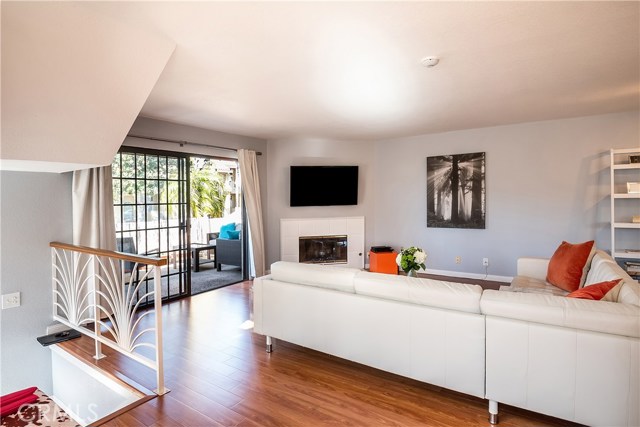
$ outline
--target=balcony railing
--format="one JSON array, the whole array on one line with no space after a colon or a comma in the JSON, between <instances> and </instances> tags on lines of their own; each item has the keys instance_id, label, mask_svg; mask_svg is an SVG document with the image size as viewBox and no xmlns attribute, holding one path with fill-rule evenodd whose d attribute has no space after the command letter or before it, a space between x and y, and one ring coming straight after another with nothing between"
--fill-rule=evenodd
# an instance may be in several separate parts
<instances>
[{"instance_id":1,"label":"balcony railing","mask_svg":"<svg viewBox=\"0 0 640 427\"><path fill-rule=\"evenodd\" d=\"M135 255L56 242L51 242L52 253L53 319L92 338L95 342L95 359L104 358L101 346L103 344L156 371L157 394L162 395L168 391L164 385L162 342L161 279L161 267L167 264L167 259ZM154 310L137 310L146 298L154 298ZM152 290L142 294L141 284L146 281L153 283Z\"/></svg>"}]
</instances>

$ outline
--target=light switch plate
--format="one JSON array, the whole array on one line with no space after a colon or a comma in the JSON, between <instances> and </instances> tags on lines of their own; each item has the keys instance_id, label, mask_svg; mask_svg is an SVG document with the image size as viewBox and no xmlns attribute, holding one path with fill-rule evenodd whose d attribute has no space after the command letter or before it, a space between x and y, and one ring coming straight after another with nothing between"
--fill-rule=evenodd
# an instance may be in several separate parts
<instances>
[{"instance_id":1,"label":"light switch plate","mask_svg":"<svg viewBox=\"0 0 640 427\"><path fill-rule=\"evenodd\" d=\"M20 292L16 292L14 293L2 295L2 310L21 306L20 305Z\"/></svg>"}]
</instances>

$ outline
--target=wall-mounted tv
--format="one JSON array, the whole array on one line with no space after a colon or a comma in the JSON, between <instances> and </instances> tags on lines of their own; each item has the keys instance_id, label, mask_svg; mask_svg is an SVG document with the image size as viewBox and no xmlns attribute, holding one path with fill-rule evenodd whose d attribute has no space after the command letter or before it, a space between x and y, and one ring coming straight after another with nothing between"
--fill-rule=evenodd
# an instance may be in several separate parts
<instances>
[{"instance_id":1,"label":"wall-mounted tv","mask_svg":"<svg viewBox=\"0 0 640 427\"><path fill-rule=\"evenodd\" d=\"M358 166L291 166L290 173L290 207L312 206L357 205L358 195Z\"/></svg>"}]
</instances>

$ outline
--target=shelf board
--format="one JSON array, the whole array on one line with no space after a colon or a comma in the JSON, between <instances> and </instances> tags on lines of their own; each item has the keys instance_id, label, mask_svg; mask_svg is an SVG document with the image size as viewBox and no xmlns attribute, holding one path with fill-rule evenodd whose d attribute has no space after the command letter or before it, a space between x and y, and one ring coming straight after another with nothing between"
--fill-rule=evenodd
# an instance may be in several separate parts
<instances>
[{"instance_id":1,"label":"shelf board","mask_svg":"<svg viewBox=\"0 0 640 427\"><path fill-rule=\"evenodd\" d=\"M634 163L632 164L615 164L613 167L614 170L635 169L640 169L640 163Z\"/></svg>"},{"instance_id":2,"label":"shelf board","mask_svg":"<svg viewBox=\"0 0 640 427\"><path fill-rule=\"evenodd\" d=\"M614 258L636 259L640 259L640 252L631 252L633 253L621 251L618 251L614 253Z\"/></svg>"},{"instance_id":3,"label":"shelf board","mask_svg":"<svg viewBox=\"0 0 640 427\"><path fill-rule=\"evenodd\" d=\"M616 193L615 195L614 193L614 198L619 199L631 199L640 198L640 193Z\"/></svg>"},{"instance_id":4,"label":"shelf board","mask_svg":"<svg viewBox=\"0 0 640 427\"><path fill-rule=\"evenodd\" d=\"M640 223L622 222L617 222L613 223L614 228L619 228L636 229L640 229Z\"/></svg>"},{"instance_id":5,"label":"shelf board","mask_svg":"<svg viewBox=\"0 0 640 427\"><path fill-rule=\"evenodd\" d=\"M622 148L620 149L612 149L610 150L612 154L636 154L636 153L640 154L640 150L636 148Z\"/></svg>"}]
</instances>

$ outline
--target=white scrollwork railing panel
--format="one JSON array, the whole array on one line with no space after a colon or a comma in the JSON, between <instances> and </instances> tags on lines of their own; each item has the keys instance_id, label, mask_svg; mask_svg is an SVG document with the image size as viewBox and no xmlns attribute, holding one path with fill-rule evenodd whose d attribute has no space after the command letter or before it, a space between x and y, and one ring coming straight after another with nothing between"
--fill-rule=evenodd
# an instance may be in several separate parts
<instances>
[{"instance_id":1,"label":"white scrollwork railing panel","mask_svg":"<svg viewBox=\"0 0 640 427\"><path fill-rule=\"evenodd\" d=\"M98 302L96 306L98 311L98 324L108 333L102 337L110 336L113 341L121 348L132 353L141 347L148 347L155 350L155 344L144 339L147 334L155 333L155 327L141 328L142 320L146 317L154 314L154 310L139 311L140 305L148 298L154 298L154 290L142 294L141 291L147 280L152 278L153 269L144 270L144 264L132 263L131 271L140 272L137 275L127 271L126 264L131 262L104 257L97 257L98 268L96 274Z\"/></svg>"},{"instance_id":2,"label":"white scrollwork railing panel","mask_svg":"<svg viewBox=\"0 0 640 427\"><path fill-rule=\"evenodd\" d=\"M52 248L53 303L54 307L54 316L62 317L73 326L78 327L93 321L94 315L91 300L93 289L93 274L92 255L75 252L63 249Z\"/></svg>"},{"instance_id":3,"label":"white scrollwork railing panel","mask_svg":"<svg viewBox=\"0 0 640 427\"><path fill-rule=\"evenodd\" d=\"M162 347L162 321L160 284L161 280L160 266L166 265L166 259L145 257L53 242L52 255L53 318L95 340L95 359L103 358L101 345L104 344L156 371L157 388L156 393L163 394L168 391L164 386ZM141 309L141 304L153 300L153 308Z\"/></svg>"}]
</instances>

